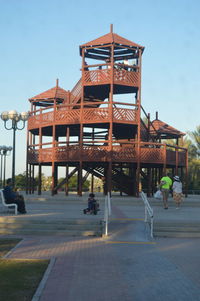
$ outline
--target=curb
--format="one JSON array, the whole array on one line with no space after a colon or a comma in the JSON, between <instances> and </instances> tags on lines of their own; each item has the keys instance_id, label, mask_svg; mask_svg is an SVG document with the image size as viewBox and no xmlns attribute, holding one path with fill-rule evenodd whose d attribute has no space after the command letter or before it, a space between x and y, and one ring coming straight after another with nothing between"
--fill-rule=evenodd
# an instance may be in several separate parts
<instances>
[{"instance_id":1,"label":"curb","mask_svg":"<svg viewBox=\"0 0 200 301\"><path fill-rule=\"evenodd\" d=\"M13 248L9 251L7 252L9 253L7 253L1 258L6 259L11 255L9 254L11 254L24 242L24 238L22 239L16 244L14 248Z\"/></svg>"},{"instance_id":2,"label":"curb","mask_svg":"<svg viewBox=\"0 0 200 301\"><path fill-rule=\"evenodd\" d=\"M50 262L39 285L31 301L39 301L39 300L41 296L47 281L50 273L56 261L56 258L54 257L53 256L50 260Z\"/></svg>"}]
</instances>

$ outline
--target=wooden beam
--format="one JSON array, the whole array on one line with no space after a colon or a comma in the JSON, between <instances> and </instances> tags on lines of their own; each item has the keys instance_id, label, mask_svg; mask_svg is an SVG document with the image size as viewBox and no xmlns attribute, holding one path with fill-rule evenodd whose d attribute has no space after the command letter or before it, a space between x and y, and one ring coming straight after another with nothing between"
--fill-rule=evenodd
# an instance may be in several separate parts
<instances>
[{"instance_id":1,"label":"wooden beam","mask_svg":"<svg viewBox=\"0 0 200 301\"><path fill-rule=\"evenodd\" d=\"M67 177L61 181L54 189L55 190L57 190L63 185L77 172L78 168L79 167L75 167L68 175L69 176L65 176Z\"/></svg>"},{"instance_id":2,"label":"wooden beam","mask_svg":"<svg viewBox=\"0 0 200 301\"><path fill-rule=\"evenodd\" d=\"M103 57L99 55L94 55L86 53L85 52L85 57L94 59L99 60L105 60L106 58L107 57Z\"/></svg>"},{"instance_id":3,"label":"wooden beam","mask_svg":"<svg viewBox=\"0 0 200 301\"><path fill-rule=\"evenodd\" d=\"M115 56L114 59L115 61L127 59L132 59L137 58L133 53L132 55L120 56Z\"/></svg>"},{"instance_id":4,"label":"wooden beam","mask_svg":"<svg viewBox=\"0 0 200 301\"><path fill-rule=\"evenodd\" d=\"M88 53L93 53L103 55L110 56L110 51L106 51L97 49L89 49L85 52L87 53L90 54Z\"/></svg>"},{"instance_id":5,"label":"wooden beam","mask_svg":"<svg viewBox=\"0 0 200 301\"><path fill-rule=\"evenodd\" d=\"M129 54L133 54L136 52L134 50L130 49L125 49L127 50L122 50L116 51L115 49L114 54L115 55L120 55Z\"/></svg>"}]
</instances>

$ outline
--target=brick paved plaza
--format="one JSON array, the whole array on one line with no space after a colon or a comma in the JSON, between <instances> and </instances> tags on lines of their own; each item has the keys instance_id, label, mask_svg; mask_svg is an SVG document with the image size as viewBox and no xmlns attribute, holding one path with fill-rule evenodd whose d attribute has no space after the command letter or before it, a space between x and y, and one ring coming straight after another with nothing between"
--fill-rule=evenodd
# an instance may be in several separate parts
<instances>
[{"instance_id":1,"label":"brick paved plaza","mask_svg":"<svg viewBox=\"0 0 200 301\"><path fill-rule=\"evenodd\" d=\"M71 237L63 235L50 235L46 236L30 235L22 235L22 240L15 249L8 254L7 258L43 258L51 259L49 267L35 295L33 300L48 301L97 301L143 301L147 301L200 300L200 238L155 237L151 239L148 225L143 222L144 216L144 207L141 200L126 197L112 196L112 213L108 237ZM52 198L47 194L39 198L35 195L28 196L27 205L28 215L16 217L35 219L40 218L56 220L73 218L82 219L103 219L103 211L104 197L99 195L101 211L97 216L83 215L82 210L86 205L87 194L80 198L74 195L66 197L61 194ZM200 215L199 197L189 197L183 204L181 210L176 210L172 200L170 200L168 211L163 210L161 201L151 199L155 215L155 220L171 222L177 221L198 222Z\"/></svg>"}]
</instances>

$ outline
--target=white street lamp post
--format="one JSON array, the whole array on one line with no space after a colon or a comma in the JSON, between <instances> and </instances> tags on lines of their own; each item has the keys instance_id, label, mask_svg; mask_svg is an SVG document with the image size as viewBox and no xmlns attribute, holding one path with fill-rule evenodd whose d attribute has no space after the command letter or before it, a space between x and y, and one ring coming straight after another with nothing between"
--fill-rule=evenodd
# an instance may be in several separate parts
<instances>
[{"instance_id":1,"label":"white street lamp post","mask_svg":"<svg viewBox=\"0 0 200 301\"><path fill-rule=\"evenodd\" d=\"M12 180L13 188L15 185L15 154L16 136L16 130L20 130L24 129L25 125L25 122L28 120L29 114L30 113L26 112L18 113L17 111L13 110L8 112L6 111L2 112L1 114L1 118L4 122L4 127L8 130L13 130L13 145L12 150L13 148L12 161ZM18 127L18 122L20 121L24 122L23 123L21 127ZM11 123L10 127L7 127L7 121L9 121L10 119Z\"/></svg>"},{"instance_id":2,"label":"white street lamp post","mask_svg":"<svg viewBox=\"0 0 200 301\"><path fill-rule=\"evenodd\" d=\"M4 146L0 146L0 152L1 160L0 177L0 187L5 186L5 180L6 164L6 156L9 155L12 150L12 149L11 145L10 147Z\"/></svg>"}]
</instances>

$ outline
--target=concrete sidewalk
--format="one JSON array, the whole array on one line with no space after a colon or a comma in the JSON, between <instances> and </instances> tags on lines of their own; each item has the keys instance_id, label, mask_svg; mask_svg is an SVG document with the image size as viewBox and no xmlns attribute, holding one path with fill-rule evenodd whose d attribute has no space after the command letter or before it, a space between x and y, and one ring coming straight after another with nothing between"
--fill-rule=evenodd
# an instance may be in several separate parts
<instances>
[{"instance_id":1,"label":"concrete sidewalk","mask_svg":"<svg viewBox=\"0 0 200 301\"><path fill-rule=\"evenodd\" d=\"M109 236L105 238L57 237L58 236L42 237L25 236L19 244L7 257L12 258L43 258L52 259L51 269L45 277L47 281L43 282L44 286L39 288L34 300L47 301L113 301L149 301L200 300L200 239L161 238L151 239L148 226L143 222L144 214L144 209L141 203L136 200L124 197L113 197L112 215L109 227ZM66 197L57 195L54 199L47 196L48 201L36 199L33 195L27 202L28 211L32 208L31 216L35 218L46 209L45 218L77 217L92 218L98 219L103 217L103 209L98 216L83 216L81 209L86 203L86 196L81 198L69 196L66 202ZM171 201L169 210L164 210L160 202L153 207L158 219L200 219L200 207L183 206L178 213L174 205ZM187 199L187 203L191 201L199 202L198 198ZM102 210L104 197L99 196Z\"/></svg>"}]
</instances>

